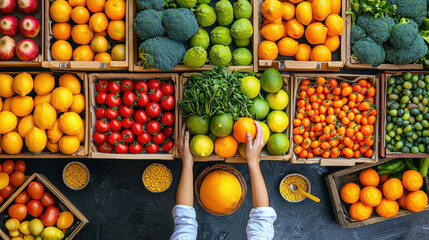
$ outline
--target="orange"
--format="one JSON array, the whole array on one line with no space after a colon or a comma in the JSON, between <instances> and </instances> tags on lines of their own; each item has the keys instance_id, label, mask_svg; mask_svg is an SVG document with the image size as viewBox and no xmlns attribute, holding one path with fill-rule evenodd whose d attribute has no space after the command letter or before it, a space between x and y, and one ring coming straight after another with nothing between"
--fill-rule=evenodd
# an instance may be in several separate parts
<instances>
[{"instance_id":1,"label":"orange","mask_svg":"<svg viewBox=\"0 0 429 240\"><path fill-rule=\"evenodd\" d=\"M88 10L92 12L93 13L100 12L104 10L104 5L105 7L106 0L87 0L87 6Z\"/></svg>"},{"instance_id":2,"label":"orange","mask_svg":"<svg viewBox=\"0 0 429 240\"><path fill-rule=\"evenodd\" d=\"M73 60L76 61L93 61L95 53L94 55L94 53L89 45L81 45L74 50L73 55Z\"/></svg>"},{"instance_id":3,"label":"orange","mask_svg":"<svg viewBox=\"0 0 429 240\"><path fill-rule=\"evenodd\" d=\"M82 24L87 23L90 17L90 13L89 12L85 7L81 6L78 6L74 8L73 9L71 12L71 17L74 22L78 24Z\"/></svg>"},{"instance_id":4,"label":"orange","mask_svg":"<svg viewBox=\"0 0 429 240\"><path fill-rule=\"evenodd\" d=\"M218 138L216 139L214 148L216 148L214 150L217 155L223 158L228 158L234 156L234 155L237 151L238 147L238 144L236 139L230 135L227 135L229 136Z\"/></svg>"},{"instance_id":5,"label":"orange","mask_svg":"<svg viewBox=\"0 0 429 240\"><path fill-rule=\"evenodd\" d=\"M81 45L85 45L90 43L93 37L93 32L89 27L87 24L79 24L74 26L73 26L71 34L73 41Z\"/></svg>"},{"instance_id":6,"label":"orange","mask_svg":"<svg viewBox=\"0 0 429 240\"><path fill-rule=\"evenodd\" d=\"M283 20L282 23L284 30L285 30L283 36L282 34L282 38L288 37L288 34L286 32L286 24L288 21L287 20Z\"/></svg>"},{"instance_id":7,"label":"orange","mask_svg":"<svg viewBox=\"0 0 429 240\"><path fill-rule=\"evenodd\" d=\"M375 187L371 186L367 186L369 187L364 187L361 191L360 198L361 202L368 206L372 207L376 206L381 202L382 196L380 190Z\"/></svg>"},{"instance_id":8,"label":"orange","mask_svg":"<svg viewBox=\"0 0 429 240\"><path fill-rule=\"evenodd\" d=\"M92 31L97 32L102 32L107 29L107 27L109 23L109 21L106 15L103 13L98 12L98 13L93 14L89 20L89 27Z\"/></svg>"},{"instance_id":9,"label":"orange","mask_svg":"<svg viewBox=\"0 0 429 240\"><path fill-rule=\"evenodd\" d=\"M71 30L71 25L68 23L55 23L52 28L53 36L56 40L66 40L70 38Z\"/></svg>"},{"instance_id":10,"label":"orange","mask_svg":"<svg viewBox=\"0 0 429 240\"><path fill-rule=\"evenodd\" d=\"M254 122L251 118L247 117L244 117L239 119L234 123L233 130L233 134L236 140L242 143L246 143L247 141L247 135L248 131L251 135L253 141L256 135L256 127Z\"/></svg>"},{"instance_id":11,"label":"orange","mask_svg":"<svg viewBox=\"0 0 429 240\"><path fill-rule=\"evenodd\" d=\"M298 42L291 38L287 37L280 40L277 45L278 46L279 52L281 55L288 56L294 56L298 50Z\"/></svg>"},{"instance_id":12,"label":"orange","mask_svg":"<svg viewBox=\"0 0 429 240\"><path fill-rule=\"evenodd\" d=\"M389 218L393 217L397 215L399 210L399 205L396 201L392 200L389 200L385 198L383 198L380 203L376 208L376 211L378 215L385 218Z\"/></svg>"},{"instance_id":13,"label":"orange","mask_svg":"<svg viewBox=\"0 0 429 240\"><path fill-rule=\"evenodd\" d=\"M289 2L297 4L295 3L299 3L303 1L304 0L289 0Z\"/></svg>"},{"instance_id":14,"label":"orange","mask_svg":"<svg viewBox=\"0 0 429 240\"><path fill-rule=\"evenodd\" d=\"M419 212L424 210L426 207L428 203L428 198L426 193L420 190L417 191L409 193L406 199L406 208L411 211L415 212Z\"/></svg>"},{"instance_id":15,"label":"orange","mask_svg":"<svg viewBox=\"0 0 429 240\"><path fill-rule=\"evenodd\" d=\"M311 61L324 62L330 62L331 60L331 53L329 49L325 46L323 45L319 45L315 47L314 47L312 51L311 52Z\"/></svg>"},{"instance_id":16,"label":"orange","mask_svg":"<svg viewBox=\"0 0 429 240\"><path fill-rule=\"evenodd\" d=\"M298 61L310 61L311 49L311 47L307 44L302 44L302 43L298 45L298 50L295 55L295 59Z\"/></svg>"},{"instance_id":17,"label":"orange","mask_svg":"<svg viewBox=\"0 0 429 240\"><path fill-rule=\"evenodd\" d=\"M417 171L413 170L407 170L402 176L402 183L405 188L410 191L416 191L420 189L422 187L423 183L423 178L421 174Z\"/></svg>"},{"instance_id":18,"label":"orange","mask_svg":"<svg viewBox=\"0 0 429 240\"><path fill-rule=\"evenodd\" d=\"M72 7L79 6L86 6L86 0L68 0L68 2Z\"/></svg>"},{"instance_id":19,"label":"orange","mask_svg":"<svg viewBox=\"0 0 429 240\"><path fill-rule=\"evenodd\" d=\"M71 59L73 50L71 46L67 41L63 40L58 40L52 45L51 50L51 54L54 60L59 61L67 61Z\"/></svg>"},{"instance_id":20,"label":"orange","mask_svg":"<svg viewBox=\"0 0 429 240\"><path fill-rule=\"evenodd\" d=\"M111 55L105 52L100 53L96 54L95 59L94 57L94 61L104 62L108 62L112 61L112 57L110 56Z\"/></svg>"},{"instance_id":21,"label":"orange","mask_svg":"<svg viewBox=\"0 0 429 240\"><path fill-rule=\"evenodd\" d=\"M124 61L125 59L125 52L126 48L124 44L117 44L112 48L111 53L112 59L115 61Z\"/></svg>"},{"instance_id":22,"label":"orange","mask_svg":"<svg viewBox=\"0 0 429 240\"><path fill-rule=\"evenodd\" d=\"M375 169L369 168L364 170L360 173L359 178L360 183L364 186L372 186L377 187L380 181L380 178L378 174Z\"/></svg>"},{"instance_id":23,"label":"orange","mask_svg":"<svg viewBox=\"0 0 429 240\"><path fill-rule=\"evenodd\" d=\"M108 17L112 20L120 20L124 18L125 16L126 9L126 5L124 0L109 0L105 3L104 10L105 12Z\"/></svg>"},{"instance_id":24,"label":"orange","mask_svg":"<svg viewBox=\"0 0 429 240\"><path fill-rule=\"evenodd\" d=\"M312 2L312 6L314 18L316 20L321 21L325 20L326 17L331 14L332 11L331 6L331 0L313 0Z\"/></svg>"},{"instance_id":25,"label":"orange","mask_svg":"<svg viewBox=\"0 0 429 240\"><path fill-rule=\"evenodd\" d=\"M328 16L325 21L325 25L328 29L328 36L331 36L342 35L344 28L344 22L342 18L337 14L332 14Z\"/></svg>"},{"instance_id":26,"label":"orange","mask_svg":"<svg viewBox=\"0 0 429 240\"><path fill-rule=\"evenodd\" d=\"M410 193L409 191L405 189L403 194L401 198L397 200L400 207L403 207L401 208L406 209L406 199L409 193Z\"/></svg>"},{"instance_id":27,"label":"orange","mask_svg":"<svg viewBox=\"0 0 429 240\"><path fill-rule=\"evenodd\" d=\"M332 52L336 51L340 45L340 39L338 35L337 36L329 37L327 37L325 42L324 45Z\"/></svg>"},{"instance_id":28,"label":"orange","mask_svg":"<svg viewBox=\"0 0 429 240\"><path fill-rule=\"evenodd\" d=\"M292 38L297 39L301 38L304 34L304 26L294 18L286 22L285 26L285 30L288 36Z\"/></svg>"},{"instance_id":29,"label":"orange","mask_svg":"<svg viewBox=\"0 0 429 240\"><path fill-rule=\"evenodd\" d=\"M107 32L110 37L111 38L117 41L121 41L120 42L125 40L125 22L122 20L112 20L114 21L110 21L108 25Z\"/></svg>"},{"instance_id":30,"label":"orange","mask_svg":"<svg viewBox=\"0 0 429 240\"><path fill-rule=\"evenodd\" d=\"M258 53L259 58L263 60L274 60L277 58L278 54L278 48L276 44L274 42L265 40L266 41L263 41L259 44Z\"/></svg>"},{"instance_id":31,"label":"orange","mask_svg":"<svg viewBox=\"0 0 429 240\"><path fill-rule=\"evenodd\" d=\"M292 3L288 2L283 2L282 5L283 3L284 12L282 18L286 20L290 20L290 19L294 18L295 14L295 7Z\"/></svg>"},{"instance_id":32,"label":"orange","mask_svg":"<svg viewBox=\"0 0 429 240\"><path fill-rule=\"evenodd\" d=\"M349 212L351 217L356 220L358 221L362 221L368 219L371 215L373 211L373 208L366 205L359 201L355 203L354 203L350 206L350 210Z\"/></svg>"},{"instance_id":33,"label":"orange","mask_svg":"<svg viewBox=\"0 0 429 240\"><path fill-rule=\"evenodd\" d=\"M361 192L360 188L357 184L353 183L347 183L340 189L341 199L345 202L351 204L356 202L359 201L360 193Z\"/></svg>"},{"instance_id":34,"label":"orange","mask_svg":"<svg viewBox=\"0 0 429 240\"><path fill-rule=\"evenodd\" d=\"M92 39L91 44L91 49L95 52L99 53L100 52L106 52L108 49L108 42L106 38L101 36L96 36Z\"/></svg>"},{"instance_id":35,"label":"orange","mask_svg":"<svg viewBox=\"0 0 429 240\"><path fill-rule=\"evenodd\" d=\"M267 19L272 20L274 20L282 17L284 13L284 9L283 5L280 1L276 0L266 0L262 3L261 8L261 12L263 16Z\"/></svg>"},{"instance_id":36,"label":"orange","mask_svg":"<svg viewBox=\"0 0 429 240\"><path fill-rule=\"evenodd\" d=\"M50 8L50 17L56 22L66 22L70 20L70 19L72 8L69 4L69 3L64 0L57 0L53 2Z\"/></svg>"},{"instance_id":37,"label":"orange","mask_svg":"<svg viewBox=\"0 0 429 240\"><path fill-rule=\"evenodd\" d=\"M301 2L296 8L296 19L302 24L306 25L310 24L313 18L313 14L312 7L311 3L304 1L305 2Z\"/></svg>"},{"instance_id":38,"label":"orange","mask_svg":"<svg viewBox=\"0 0 429 240\"><path fill-rule=\"evenodd\" d=\"M341 0L331 0L331 9L333 14L339 14L341 9Z\"/></svg>"},{"instance_id":39,"label":"orange","mask_svg":"<svg viewBox=\"0 0 429 240\"><path fill-rule=\"evenodd\" d=\"M282 18L277 19L272 21L267 19L264 19L262 26L264 26L270 24L282 24L282 20L283 22Z\"/></svg>"},{"instance_id":40,"label":"orange","mask_svg":"<svg viewBox=\"0 0 429 240\"><path fill-rule=\"evenodd\" d=\"M320 44L324 44L326 39L328 30L322 23L318 22L314 22L309 25L308 26L305 31L305 36L308 42L311 44L315 45Z\"/></svg>"},{"instance_id":41,"label":"orange","mask_svg":"<svg viewBox=\"0 0 429 240\"><path fill-rule=\"evenodd\" d=\"M95 31L94 36L101 36L106 37L107 35L107 31L102 31L104 32L96 32Z\"/></svg>"},{"instance_id":42,"label":"orange","mask_svg":"<svg viewBox=\"0 0 429 240\"><path fill-rule=\"evenodd\" d=\"M399 179L395 178L391 178L383 184L383 193L386 198L390 200L394 200L398 199L403 195L403 191L404 191L402 183Z\"/></svg>"},{"instance_id":43,"label":"orange","mask_svg":"<svg viewBox=\"0 0 429 240\"><path fill-rule=\"evenodd\" d=\"M269 24L262 27L260 32L262 37L263 37L268 40L272 41L276 41L282 37L285 32L284 26L281 24Z\"/></svg>"}]
</instances>

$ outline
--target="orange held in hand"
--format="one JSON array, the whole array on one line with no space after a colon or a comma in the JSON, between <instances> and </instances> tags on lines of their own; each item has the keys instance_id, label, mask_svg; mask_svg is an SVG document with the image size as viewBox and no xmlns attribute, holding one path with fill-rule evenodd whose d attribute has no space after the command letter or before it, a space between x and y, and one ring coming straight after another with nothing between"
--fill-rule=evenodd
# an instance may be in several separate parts
<instances>
[{"instance_id":1,"label":"orange held in hand","mask_svg":"<svg viewBox=\"0 0 429 240\"><path fill-rule=\"evenodd\" d=\"M216 148L214 150L217 155L223 158L228 158L234 156L234 155L237 151L238 147L238 144L236 139L230 135L227 135L229 136L218 138L216 139L214 148Z\"/></svg>"},{"instance_id":2,"label":"orange held in hand","mask_svg":"<svg viewBox=\"0 0 429 240\"><path fill-rule=\"evenodd\" d=\"M347 183L342 187L340 192L342 200L347 203L352 204L358 201L359 201L360 196L360 192L361 192L360 188L357 184L353 183Z\"/></svg>"},{"instance_id":3,"label":"orange held in hand","mask_svg":"<svg viewBox=\"0 0 429 240\"><path fill-rule=\"evenodd\" d=\"M356 220L358 221L362 221L368 219L371 215L373 211L373 208L362 203L363 202L358 201L358 202L352 204L349 212L351 217Z\"/></svg>"},{"instance_id":4,"label":"orange held in hand","mask_svg":"<svg viewBox=\"0 0 429 240\"><path fill-rule=\"evenodd\" d=\"M252 140L256 137L256 126L254 122L251 118L247 117L244 117L239 119L234 123L233 130L233 134L236 140L242 143L246 143L247 141L247 135L248 131L251 134Z\"/></svg>"}]
</instances>

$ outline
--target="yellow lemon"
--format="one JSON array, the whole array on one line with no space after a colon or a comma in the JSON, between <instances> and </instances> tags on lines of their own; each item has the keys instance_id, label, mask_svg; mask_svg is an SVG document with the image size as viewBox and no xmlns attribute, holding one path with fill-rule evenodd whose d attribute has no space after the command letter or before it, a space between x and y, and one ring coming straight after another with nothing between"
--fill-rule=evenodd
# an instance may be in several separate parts
<instances>
[{"instance_id":1,"label":"yellow lemon","mask_svg":"<svg viewBox=\"0 0 429 240\"><path fill-rule=\"evenodd\" d=\"M63 87L58 87L53 90L51 98L51 103L55 108L61 112L63 112L67 111L70 106L72 105L73 101L73 96L72 92L69 88Z\"/></svg>"},{"instance_id":2,"label":"yellow lemon","mask_svg":"<svg viewBox=\"0 0 429 240\"><path fill-rule=\"evenodd\" d=\"M59 83L60 87L65 87L71 90L72 94L79 94L81 91L81 84L77 77L71 74L63 74L59 79Z\"/></svg>"},{"instance_id":3,"label":"yellow lemon","mask_svg":"<svg viewBox=\"0 0 429 240\"><path fill-rule=\"evenodd\" d=\"M74 136L79 134L82 130L82 125L83 125L81 117L76 113L74 112L67 112L60 116L60 118L59 127L61 131L68 135Z\"/></svg>"},{"instance_id":4,"label":"yellow lemon","mask_svg":"<svg viewBox=\"0 0 429 240\"><path fill-rule=\"evenodd\" d=\"M289 98L287 92L282 89L276 93L271 93L267 94L265 98L269 104L270 108L274 110L282 110L286 108L289 102Z\"/></svg>"},{"instance_id":5,"label":"yellow lemon","mask_svg":"<svg viewBox=\"0 0 429 240\"><path fill-rule=\"evenodd\" d=\"M1 110L6 111L11 111L11 105L12 99L15 97L13 96L6 98L5 99L3 103L3 109Z\"/></svg>"},{"instance_id":6,"label":"yellow lemon","mask_svg":"<svg viewBox=\"0 0 429 240\"><path fill-rule=\"evenodd\" d=\"M25 138L27 134L32 128L36 126L35 124L33 114L32 116L31 114L27 116L22 118L19 122L18 127L18 133L24 138Z\"/></svg>"},{"instance_id":7,"label":"yellow lemon","mask_svg":"<svg viewBox=\"0 0 429 240\"><path fill-rule=\"evenodd\" d=\"M79 148L80 146L80 142L78 137L74 136L70 136L64 135L60 140L58 144L59 148L60 151L65 154L72 154L76 152Z\"/></svg>"},{"instance_id":8,"label":"yellow lemon","mask_svg":"<svg viewBox=\"0 0 429 240\"><path fill-rule=\"evenodd\" d=\"M271 131L278 133L285 131L288 126L289 122L289 119L287 115L284 111L273 111L269 113L267 117L267 123Z\"/></svg>"},{"instance_id":9,"label":"yellow lemon","mask_svg":"<svg viewBox=\"0 0 429 240\"><path fill-rule=\"evenodd\" d=\"M11 106L11 110L16 116L23 117L29 115L33 110L34 106L34 102L32 97L28 96L16 96L12 99Z\"/></svg>"},{"instance_id":10,"label":"yellow lemon","mask_svg":"<svg viewBox=\"0 0 429 240\"><path fill-rule=\"evenodd\" d=\"M23 141L20 135L16 132L10 132L2 136L1 142L1 146L4 151L8 154L19 154L21 151L23 145Z\"/></svg>"},{"instance_id":11,"label":"yellow lemon","mask_svg":"<svg viewBox=\"0 0 429 240\"><path fill-rule=\"evenodd\" d=\"M34 99L34 106L36 106L44 102L47 103L51 104L51 98L52 94L50 93L46 95L37 95Z\"/></svg>"},{"instance_id":12,"label":"yellow lemon","mask_svg":"<svg viewBox=\"0 0 429 240\"><path fill-rule=\"evenodd\" d=\"M261 125L263 129L264 137L264 143L267 143L270 136L270 130L267 124L263 122L258 121Z\"/></svg>"},{"instance_id":13,"label":"yellow lemon","mask_svg":"<svg viewBox=\"0 0 429 240\"><path fill-rule=\"evenodd\" d=\"M46 146L49 151L51 151L51 153L57 153L59 152L59 148L58 143L53 143L49 141L48 141Z\"/></svg>"},{"instance_id":14,"label":"yellow lemon","mask_svg":"<svg viewBox=\"0 0 429 240\"><path fill-rule=\"evenodd\" d=\"M34 119L36 124L41 130L50 129L51 129L56 121L57 115L55 108L50 104L48 103L43 103L36 106L34 112Z\"/></svg>"},{"instance_id":15,"label":"yellow lemon","mask_svg":"<svg viewBox=\"0 0 429 240\"><path fill-rule=\"evenodd\" d=\"M30 130L25 138L25 143L29 151L36 153L40 152L46 147L47 141L47 137L46 132L37 127L35 127Z\"/></svg>"},{"instance_id":16,"label":"yellow lemon","mask_svg":"<svg viewBox=\"0 0 429 240\"><path fill-rule=\"evenodd\" d=\"M125 59L125 45L123 44L118 44L113 47L111 52L111 56L114 61L124 61Z\"/></svg>"},{"instance_id":17,"label":"yellow lemon","mask_svg":"<svg viewBox=\"0 0 429 240\"><path fill-rule=\"evenodd\" d=\"M79 140L81 143L84 142L85 138L85 124L84 125L83 123L81 132L76 136L80 139ZM82 119L82 122L85 123L85 120L86 119Z\"/></svg>"},{"instance_id":18,"label":"yellow lemon","mask_svg":"<svg viewBox=\"0 0 429 240\"><path fill-rule=\"evenodd\" d=\"M18 121L16 115L9 111L4 111L0 112L0 134L5 134L12 131L12 130L16 128Z\"/></svg>"},{"instance_id":19,"label":"yellow lemon","mask_svg":"<svg viewBox=\"0 0 429 240\"><path fill-rule=\"evenodd\" d=\"M73 102L71 106L70 107L69 111L75 112L79 114L85 109L85 99L83 95L81 94L75 94L77 95L73 95Z\"/></svg>"},{"instance_id":20,"label":"yellow lemon","mask_svg":"<svg viewBox=\"0 0 429 240\"><path fill-rule=\"evenodd\" d=\"M46 95L52 91L54 89L55 85L55 79L51 74L47 73L40 73L38 74L37 74L34 80L34 88L35 92L39 95Z\"/></svg>"},{"instance_id":21,"label":"yellow lemon","mask_svg":"<svg viewBox=\"0 0 429 240\"><path fill-rule=\"evenodd\" d=\"M33 90L33 79L31 75L25 72L24 72L15 76L13 83L13 90L18 94L21 96L25 96Z\"/></svg>"},{"instance_id":22,"label":"yellow lemon","mask_svg":"<svg viewBox=\"0 0 429 240\"><path fill-rule=\"evenodd\" d=\"M47 130L47 136L50 142L55 143L57 143L61 138L64 134L59 128L59 120L57 119L54 124L52 128Z\"/></svg>"},{"instance_id":23,"label":"yellow lemon","mask_svg":"<svg viewBox=\"0 0 429 240\"><path fill-rule=\"evenodd\" d=\"M208 136L204 135L195 135L191 140L190 145L190 149L192 153L193 154L197 157L206 157L210 155L213 151L214 147L214 144L212 140Z\"/></svg>"},{"instance_id":24,"label":"yellow lemon","mask_svg":"<svg viewBox=\"0 0 429 240\"><path fill-rule=\"evenodd\" d=\"M9 97L15 94L15 93L13 89L13 77L7 74L0 74L0 97Z\"/></svg>"}]
</instances>

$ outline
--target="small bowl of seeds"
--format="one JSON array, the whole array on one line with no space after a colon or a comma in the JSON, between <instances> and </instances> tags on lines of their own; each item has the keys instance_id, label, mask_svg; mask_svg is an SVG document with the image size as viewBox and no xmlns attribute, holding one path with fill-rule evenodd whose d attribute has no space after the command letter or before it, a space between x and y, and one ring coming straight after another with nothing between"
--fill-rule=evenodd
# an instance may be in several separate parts
<instances>
[{"instance_id":1,"label":"small bowl of seeds","mask_svg":"<svg viewBox=\"0 0 429 240\"><path fill-rule=\"evenodd\" d=\"M291 184L292 184L300 188L304 191L308 193L312 192L311 191L311 186L309 180L304 176L300 174L295 173L287 175L283 178L279 186L280 192L283 198L288 201L293 203L297 203L303 201L306 197L298 191L293 191L291 188Z\"/></svg>"},{"instance_id":2,"label":"small bowl of seeds","mask_svg":"<svg viewBox=\"0 0 429 240\"><path fill-rule=\"evenodd\" d=\"M160 193L164 192L171 186L172 180L172 176L171 172L165 165L157 163L155 163L148 166L143 173L142 178L143 183L147 190L148 190L153 193Z\"/></svg>"},{"instance_id":3,"label":"small bowl of seeds","mask_svg":"<svg viewBox=\"0 0 429 240\"><path fill-rule=\"evenodd\" d=\"M66 186L73 190L80 190L84 188L88 185L90 177L90 173L88 168L87 167L87 166L80 162L74 161L69 163L64 167L63 174L63 180Z\"/></svg>"}]
</instances>

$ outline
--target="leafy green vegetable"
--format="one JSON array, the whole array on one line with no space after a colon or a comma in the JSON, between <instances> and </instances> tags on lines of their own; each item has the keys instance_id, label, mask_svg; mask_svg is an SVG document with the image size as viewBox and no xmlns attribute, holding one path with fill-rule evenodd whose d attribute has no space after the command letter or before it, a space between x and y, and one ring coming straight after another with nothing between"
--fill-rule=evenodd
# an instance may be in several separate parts
<instances>
[{"instance_id":1,"label":"leafy green vegetable","mask_svg":"<svg viewBox=\"0 0 429 240\"><path fill-rule=\"evenodd\" d=\"M396 16L396 9L397 9L396 5L393 5L389 4L387 0L350 0L351 4L351 8L347 10L346 14L352 14L353 24L357 21L358 17L364 14L368 13L374 17L374 18L383 17L392 17L392 18Z\"/></svg>"}]
</instances>

